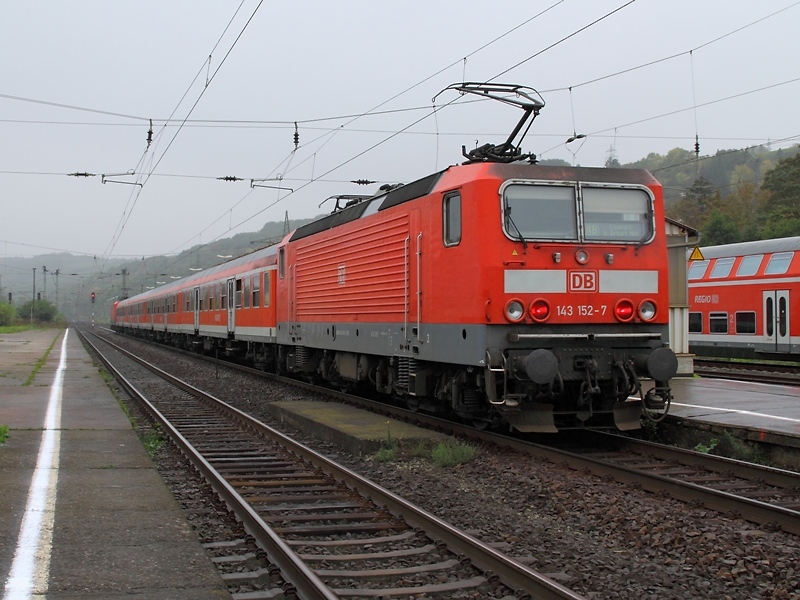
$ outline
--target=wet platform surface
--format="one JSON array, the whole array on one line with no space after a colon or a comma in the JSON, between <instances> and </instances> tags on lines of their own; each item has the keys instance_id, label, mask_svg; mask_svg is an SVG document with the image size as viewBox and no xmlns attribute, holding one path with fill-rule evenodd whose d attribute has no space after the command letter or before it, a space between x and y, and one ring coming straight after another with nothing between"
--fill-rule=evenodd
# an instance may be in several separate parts
<instances>
[{"instance_id":1,"label":"wet platform surface","mask_svg":"<svg viewBox=\"0 0 800 600\"><path fill-rule=\"evenodd\" d=\"M231 598L227 590L150 459L127 418L74 331L70 331L63 346L65 330L47 329L0 335L0 425L9 426L9 437L0 448L0 570L6 594L18 590L8 597L87 598L209 599ZM31 541L18 542L25 517L30 514L33 480L43 439L54 435L57 451L48 472L55 483L54 503L41 510L46 525L34 553L33 583L9 575L28 572L19 569ZM62 348L67 354L61 371L60 422L55 428L44 428L48 405L52 405L51 392L62 360ZM27 596L19 591L27 586Z\"/></svg>"},{"instance_id":2,"label":"wet platform surface","mask_svg":"<svg viewBox=\"0 0 800 600\"><path fill-rule=\"evenodd\" d=\"M671 418L687 420L697 425L715 429L739 429L742 438L793 448L800 448L800 387L785 386L711 378L680 378L671 380L674 399L669 413Z\"/></svg>"}]
</instances>

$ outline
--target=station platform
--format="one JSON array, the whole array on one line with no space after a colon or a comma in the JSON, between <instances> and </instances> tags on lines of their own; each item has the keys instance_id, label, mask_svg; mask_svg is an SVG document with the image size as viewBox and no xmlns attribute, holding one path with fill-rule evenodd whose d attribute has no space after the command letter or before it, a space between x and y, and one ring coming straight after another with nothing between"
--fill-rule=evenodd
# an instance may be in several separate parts
<instances>
[{"instance_id":1,"label":"station platform","mask_svg":"<svg viewBox=\"0 0 800 600\"><path fill-rule=\"evenodd\" d=\"M720 438L732 436L753 443L776 466L796 470L800 456L800 387L786 386L712 378L676 378L671 380L673 399L668 416L662 426L670 429L671 435L679 437L685 441L692 439L692 431L705 433L707 438Z\"/></svg>"},{"instance_id":2,"label":"station platform","mask_svg":"<svg viewBox=\"0 0 800 600\"><path fill-rule=\"evenodd\" d=\"M335 402L317 401L280 401L267 403L266 408L276 419L300 430L311 433L317 438L337 445L353 455L371 454L392 443L410 448L420 443L438 443L446 440L448 436L442 433L422 428L348 405Z\"/></svg>"},{"instance_id":3,"label":"station platform","mask_svg":"<svg viewBox=\"0 0 800 600\"><path fill-rule=\"evenodd\" d=\"M74 331L47 329L0 335L0 424L9 427L8 440L0 446L0 569L3 579L3 598L46 598L50 600L82 598L218 599L231 597L119 405Z\"/></svg>"}]
</instances>

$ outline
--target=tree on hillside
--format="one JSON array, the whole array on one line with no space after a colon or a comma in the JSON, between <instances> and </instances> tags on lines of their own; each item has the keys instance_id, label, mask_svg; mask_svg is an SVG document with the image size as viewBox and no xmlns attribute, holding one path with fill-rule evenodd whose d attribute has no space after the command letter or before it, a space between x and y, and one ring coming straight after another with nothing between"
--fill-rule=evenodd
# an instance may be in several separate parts
<instances>
[{"instance_id":1,"label":"tree on hillside","mask_svg":"<svg viewBox=\"0 0 800 600\"><path fill-rule=\"evenodd\" d=\"M739 228L734 220L728 214L724 213L719 209L714 209L705 223L702 232L702 236L703 244L709 246L733 243L741 241L741 234Z\"/></svg>"},{"instance_id":2,"label":"tree on hillside","mask_svg":"<svg viewBox=\"0 0 800 600\"><path fill-rule=\"evenodd\" d=\"M693 184L683 192L680 200L671 204L667 209L667 215L694 228L702 229L713 210L719 208L722 201L720 193L714 189L713 183L701 176L694 180Z\"/></svg>"},{"instance_id":3,"label":"tree on hillside","mask_svg":"<svg viewBox=\"0 0 800 600\"><path fill-rule=\"evenodd\" d=\"M702 175L693 181L693 185L686 190L686 195L690 200L698 205L701 213L704 213L710 209L716 198L717 193L715 192L714 185Z\"/></svg>"},{"instance_id":4,"label":"tree on hillside","mask_svg":"<svg viewBox=\"0 0 800 600\"><path fill-rule=\"evenodd\" d=\"M739 237L736 241L750 241L760 239L761 229L764 222L764 206L766 194L753 181L749 180L734 186L734 191L723 200L720 208L736 225L739 231Z\"/></svg>"},{"instance_id":5,"label":"tree on hillside","mask_svg":"<svg viewBox=\"0 0 800 600\"><path fill-rule=\"evenodd\" d=\"M800 235L800 153L792 157L781 160L776 167L765 175L762 187L768 194L764 206L767 215L766 219L765 232L768 232L770 237L779 237Z\"/></svg>"}]
</instances>

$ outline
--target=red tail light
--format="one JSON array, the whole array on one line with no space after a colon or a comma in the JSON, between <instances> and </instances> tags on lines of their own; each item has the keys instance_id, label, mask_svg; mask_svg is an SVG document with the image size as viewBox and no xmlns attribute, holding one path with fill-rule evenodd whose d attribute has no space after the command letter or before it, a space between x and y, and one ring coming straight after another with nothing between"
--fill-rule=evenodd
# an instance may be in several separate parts
<instances>
[{"instance_id":1,"label":"red tail light","mask_svg":"<svg viewBox=\"0 0 800 600\"><path fill-rule=\"evenodd\" d=\"M550 315L550 307L548 302L543 299L536 299L531 303L529 311L531 318L535 321L542 322L548 319Z\"/></svg>"},{"instance_id":2,"label":"red tail light","mask_svg":"<svg viewBox=\"0 0 800 600\"><path fill-rule=\"evenodd\" d=\"M622 322L627 322L631 320L635 313L635 308L632 302L627 299L621 299L615 304L614 311L615 317Z\"/></svg>"}]
</instances>

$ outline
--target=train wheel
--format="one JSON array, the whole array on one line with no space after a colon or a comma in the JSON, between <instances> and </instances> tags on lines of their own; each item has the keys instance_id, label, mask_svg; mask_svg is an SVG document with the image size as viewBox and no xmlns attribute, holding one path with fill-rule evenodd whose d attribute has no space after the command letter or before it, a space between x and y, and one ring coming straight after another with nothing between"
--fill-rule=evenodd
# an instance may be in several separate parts
<instances>
[{"instance_id":1,"label":"train wheel","mask_svg":"<svg viewBox=\"0 0 800 600\"><path fill-rule=\"evenodd\" d=\"M472 420L472 424L475 429L482 431L488 429L492 424L491 420L487 419L480 419L474 418Z\"/></svg>"}]
</instances>

